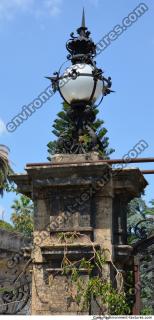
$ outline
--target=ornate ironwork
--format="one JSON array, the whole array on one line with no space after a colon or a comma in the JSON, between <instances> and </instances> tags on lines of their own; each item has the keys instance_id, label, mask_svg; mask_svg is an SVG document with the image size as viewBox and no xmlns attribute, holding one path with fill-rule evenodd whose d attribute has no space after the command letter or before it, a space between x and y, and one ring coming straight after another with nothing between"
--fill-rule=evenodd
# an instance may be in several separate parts
<instances>
[{"instance_id":1,"label":"ornate ironwork","mask_svg":"<svg viewBox=\"0 0 154 320\"><path fill-rule=\"evenodd\" d=\"M65 154L66 153L81 154L86 153L90 151L98 151L98 149L103 152L103 147L102 143L98 137L96 133L92 127L92 123L95 121L96 117L94 110L96 110L92 107L88 105L86 107L81 103L77 108L75 104L66 112L69 117L72 125L71 138L68 135L67 131L62 133L59 138L57 143L57 147L61 150L63 149ZM89 143L84 144L84 135L87 134L90 139ZM59 153L58 150L57 153Z\"/></svg>"},{"instance_id":2,"label":"ornate ironwork","mask_svg":"<svg viewBox=\"0 0 154 320\"><path fill-rule=\"evenodd\" d=\"M138 238L142 240L142 239L146 239L152 234L150 233L154 233L154 230L151 230L151 224L154 224L154 219L152 218L147 218L149 219L144 219L139 221L135 226L130 227L128 231L128 235L134 235Z\"/></svg>"},{"instance_id":3,"label":"ornate ironwork","mask_svg":"<svg viewBox=\"0 0 154 320\"><path fill-rule=\"evenodd\" d=\"M23 312L24 308L28 309L28 306L30 302L31 294L31 275L29 271L29 267L31 263L31 259L27 260L27 258L25 258L23 251L22 253L16 254L12 257L6 261L5 270L6 278L3 277L0 282L0 314L2 315L7 314L11 315L16 314L27 314L27 311Z\"/></svg>"},{"instance_id":4,"label":"ornate ironwork","mask_svg":"<svg viewBox=\"0 0 154 320\"><path fill-rule=\"evenodd\" d=\"M128 235L133 236L132 240L133 254L136 258L137 263L136 267L140 276L137 280L134 285L134 290L132 290L132 283L125 282L125 286L128 293L130 288L132 291L131 295L131 299L135 300L135 296L139 295L142 299L142 306L146 303L146 307L151 308L148 310L154 310L153 292L154 288L154 228L151 226L154 224L154 220L151 216L151 218L143 219L138 222L135 226L129 228ZM141 306L137 300L136 305L139 310L141 309ZM146 298L148 293L148 299ZM134 238L135 235L135 240Z\"/></svg>"},{"instance_id":5,"label":"ornate ironwork","mask_svg":"<svg viewBox=\"0 0 154 320\"><path fill-rule=\"evenodd\" d=\"M75 37L74 33L71 33L70 38L66 44L66 48L70 54L67 57L67 59L72 62L72 67L68 69L61 76L61 69L53 74L55 75L51 77L45 77L52 82L52 86L54 91L58 90L63 100L69 105L70 105L72 110L68 112L69 119L74 121L74 125L71 139L68 141L67 135L64 133L60 136L58 140L58 145L65 151L62 153L66 153L68 149L68 153L83 153L87 152L83 142L81 142L82 136L88 132L91 139L91 142L89 146L88 152L91 151L96 150L96 145L100 146L100 144L102 149L101 143L97 137L96 133L93 129L93 122L94 114L93 110L94 98L98 81L102 81L102 95L99 105L104 97L114 91L111 90L112 81L111 83L111 77L104 77L102 69L96 67L96 62L93 60L96 55L96 45L90 37L90 33L85 24L85 14L83 9L81 28L80 26L77 30L77 34ZM76 101L69 103L65 98L62 92L61 88L66 85L68 81L77 79L77 77L93 77L93 87L88 101L80 101L80 98ZM81 65L81 69L86 65L92 66L92 73L85 73L84 70L79 70Z\"/></svg>"},{"instance_id":6,"label":"ornate ironwork","mask_svg":"<svg viewBox=\"0 0 154 320\"><path fill-rule=\"evenodd\" d=\"M74 33L71 33L70 36L71 37L66 44L66 48L69 52L70 54L66 57L71 60L73 64L80 63L85 63L94 65L92 60L96 55L96 46L92 39L90 37L90 32L87 28L85 24L85 17L84 8L83 10L81 28L80 26L77 30L77 36L74 36Z\"/></svg>"}]
</instances>

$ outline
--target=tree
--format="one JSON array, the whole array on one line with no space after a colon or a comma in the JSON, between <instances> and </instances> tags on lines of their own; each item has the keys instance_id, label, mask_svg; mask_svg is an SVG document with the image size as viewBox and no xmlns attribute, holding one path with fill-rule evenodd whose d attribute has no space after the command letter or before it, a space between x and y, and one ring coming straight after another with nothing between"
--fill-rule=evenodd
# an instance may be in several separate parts
<instances>
[{"instance_id":1,"label":"tree","mask_svg":"<svg viewBox=\"0 0 154 320\"><path fill-rule=\"evenodd\" d=\"M48 151L49 155L48 160L51 161L51 156L56 153L81 153L74 150L76 146L72 147L72 143L73 137L75 130L75 125L73 119L70 118L71 108L68 104L64 102L63 105L62 111L57 114L57 118L54 122L53 126L54 130L52 132L57 138L57 140L48 142ZM88 125L86 125L85 133L80 135L78 143L83 147L86 152L91 152L92 139L96 137L97 138L96 145L96 149L102 157L107 158L114 150L109 148L109 138L105 136L107 132L107 129L103 127L104 121L97 118L97 115L99 111L97 107L93 106L88 108L90 108L90 115L92 114L94 115L93 119L90 118ZM87 112L89 111L87 108Z\"/></svg>"},{"instance_id":2,"label":"tree","mask_svg":"<svg viewBox=\"0 0 154 320\"><path fill-rule=\"evenodd\" d=\"M154 216L154 200L153 198L150 202L151 206L147 208L146 213L146 215Z\"/></svg>"},{"instance_id":3,"label":"tree","mask_svg":"<svg viewBox=\"0 0 154 320\"><path fill-rule=\"evenodd\" d=\"M0 229L3 229L9 231L13 231L14 229L14 227L9 223L5 221L1 220L0 221Z\"/></svg>"},{"instance_id":4,"label":"tree","mask_svg":"<svg viewBox=\"0 0 154 320\"><path fill-rule=\"evenodd\" d=\"M4 158L3 152L2 154L0 149L0 195L3 195L3 192L5 188L5 185L7 181L10 169L9 165L8 160L5 156Z\"/></svg>"},{"instance_id":5,"label":"tree","mask_svg":"<svg viewBox=\"0 0 154 320\"><path fill-rule=\"evenodd\" d=\"M22 233L26 236L31 236L33 231L33 220L34 208L31 199L23 195L21 195L19 199L15 199L13 204L11 207L13 210L11 217L15 230L16 230Z\"/></svg>"},{"instance_id":6,"label":"tree","mask_svg":"<svg viewBox=\"0 0 154 320\"><path fill-rule=\"evenodd\" d=\"M142 233L145 229L149 235L151 231L153 231L154 226L153 224L149 222L149 218L154 215L154 200L153 200L149 202L153 205L151 207L147 206L147 205L144 200L140 197L139 198L135 198L131 201L130 202L128 206L127 218L127 222L128 230L130 231L131 235L130 239L129 237L129 242L136 240L137 240L138 236L138 234L135 235L135 229L137 232L137 225L138 225L140 229L141 227ZM144 221L141 223L139 222Z\"/></svg>"},{"instance_id":7,"label":"tree","mask_svg":"<svg viewBox=\"0 0 154 320\"><path fill-rule=\"evenodd\" d=\"M3 150L0 149L0 195L3 196L3 194L4 190L8 190L10 187L11 181L10 176L13 172L12 168L11 168L8 160L6 156L4 156Z\"/></svg>"},{"instance_id":8,"label":"tree","mask_svg":"<svg viewBox=\"0 0 154 320\"><path fill-rule=\"evenodd\" d=\"M131 201L130 202L128 206L127 221L128 228L132 228L140 221L144 219L146 219L147 209L148 209L146 204L144 200L140 197L141 198L135 198Z\"/></svg>"}]
</instances>

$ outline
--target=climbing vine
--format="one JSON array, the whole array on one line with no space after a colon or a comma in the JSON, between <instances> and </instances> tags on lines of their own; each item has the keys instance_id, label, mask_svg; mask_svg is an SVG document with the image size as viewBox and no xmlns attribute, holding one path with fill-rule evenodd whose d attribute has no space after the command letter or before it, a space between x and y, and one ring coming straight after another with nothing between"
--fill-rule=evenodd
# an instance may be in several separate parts
<instances>
[{"instance_id":1,"label":"climbing vine","mask_svg":"<svg viewBox=\"0 0 154 320\"><path fill-rule=\"evenodd\" d=\"M78 232L62 232L58 234L59 241L64 244L64 256L61 264L62 274L66 276L73 288L71 294L72 301L75 301L78 305L81 311L90 308L91 301L93 300L98 307L101 314L110 314L119 315L130 314L130 308L127 302L126 296L123 290L123 284L117 289L113 287L107 276L107 271L106 267L108 263L107 258L108 253L109 255L109 250L96 249L94 243L90 242L93 249L93 255L88 259L84 257L77 261L70 261L68 254L68 248L70 244L74 243L75 239L79 239L82 235ZM120 276L122 282L123 280L122 274L117 270L112 261L109 262L115 267L116 273L115 279L117 280ZM81 276L85 273L88 277Z\"/></svg>"}]
</instances>

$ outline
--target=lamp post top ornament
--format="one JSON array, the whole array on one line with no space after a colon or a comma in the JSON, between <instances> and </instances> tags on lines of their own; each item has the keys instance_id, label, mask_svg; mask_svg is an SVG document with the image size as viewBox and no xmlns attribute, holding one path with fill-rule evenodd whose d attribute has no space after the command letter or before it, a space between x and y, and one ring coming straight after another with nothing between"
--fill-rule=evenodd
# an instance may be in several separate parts
<instances>
[{"instance_id":1,"label":"lamp post top ornament","mask_svg":"<svg viewBox=\"0 0 154 320\"><path fill-rule=\"evenodd\" d=\"M70 35L71 38L70 38L66 44L66 47L69 52L69 55L66 57L71 60L73 64L80 62L79 63L85 62L83 63L86 63L93 64L91 60L93 58L96 56L96 46L92 39L90 37L90 32L86 26L85 21L85 12L83 8L81 26L76 30L77 32L77 36L75 36L73 32Z\"/></svg>"},{"instance_id":2,"label":"lamp post top ornament","mask_svg":"<svg viewBox=\"0 0 154 320\"><path fill-rule=\"evenodd\" d=\"M111 78L104 77L102 69L96 67L96 62L93 60L96 55L96 45L90 37L90 33L85 22L85 13L83 9L81 26L76 30L77 34L76 35L72 32L69 39L66 44L66 48L69 53L67 56L67 60L72 63L62 74L60 66L59 71L54 73L53 77L47 77L52 83L53 90L58 91L64 101L68 107L66 111L66 117L69 121L68 129L58 135L57 146L56 153L82 153L100 150L103 152L105 143L99 141L97 130L94 128L95 124L97 111L96 110L96 101L100 98L99 106L104 96L105 96L111 92ZM85 139L87 139L88 143L84 143ZM66 128L66 122L65 124L65 130ZM70 132L70 127L71 129L71 135Z\"/></svg>"}]
</instances>

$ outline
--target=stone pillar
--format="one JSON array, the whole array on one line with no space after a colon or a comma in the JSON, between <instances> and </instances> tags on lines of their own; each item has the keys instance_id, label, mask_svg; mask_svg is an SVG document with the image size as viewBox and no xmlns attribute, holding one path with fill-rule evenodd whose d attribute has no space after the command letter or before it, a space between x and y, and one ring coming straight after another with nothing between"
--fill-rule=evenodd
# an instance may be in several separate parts
<instances>
[{"instance_id":1,"label":"stone pillar","mask_svg":"<svg viewBox=\"0 0 154 320\"><path fill-rule=\"evenodd\" d=\"M100 161L97 154L92 154L88 155L66 155L55 156L52 163L38 164L27 164L26 169L27 173L23 175L15 175L14 180L17 184L20 192L31 197L34 202L35 208L34 231L33 269L32 292L32 314L79 314L79 307L73 297L73 292L74 288L68 279L61 274L61 264L66 248L66 244L59 239L59 233L68 234L68 231L77 235L67 247L67 257L72 261L77 261L84 257L89 258L93 256L93 248L109 249L110 253L106 266L106 271L108 275L108 280L112 279L113 272L110 267L110 256L120 269L123 264L122 260L125 256L125 263L131 254L130 248L127 244L126 229L126 217L125 208L129 200L138 195L146 187L146 182L138 169L123 170L120 172L117 170L116 174L108 164ZM82 314L98 314L98 308L92 304L89 310L82 311ZM80 276L84 278L85 282L89 278L85 270L80 270Z\"/></svg>"}]
</instances>

